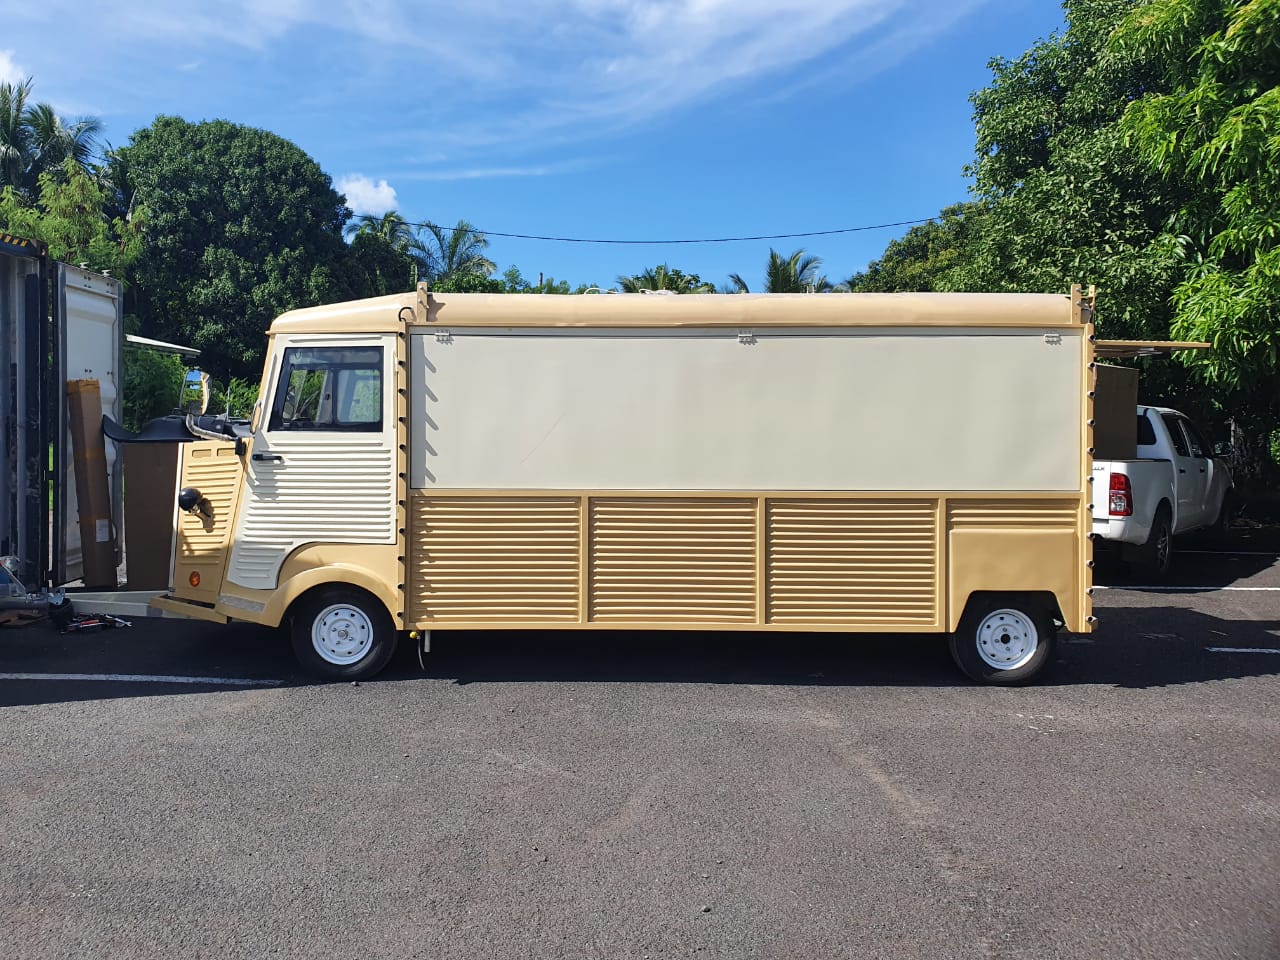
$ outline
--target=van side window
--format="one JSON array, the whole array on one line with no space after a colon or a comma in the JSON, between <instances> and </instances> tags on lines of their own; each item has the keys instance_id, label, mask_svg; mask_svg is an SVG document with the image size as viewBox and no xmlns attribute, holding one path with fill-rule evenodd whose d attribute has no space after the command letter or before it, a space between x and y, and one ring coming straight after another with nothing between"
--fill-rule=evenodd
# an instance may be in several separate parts
<instances>
[{"instance_id":1,"label":"van side window","mask_svg":"<svg viewBox=\"0 0 1280 960\"><path fill-rule=\"evenodd\" d=\"M1178 418L1170 414L1161 414L1177 455L1188 458L1189 452L1186 440L1181 428Z\"/></svg>"},{"instance_id":2,"label":"van side window","mask_svg":"<svg viewBox=\"0 0 1280 960\"><path fill-rule=\"evenodd\" d=\"M383 351L381 347L335 348L291 348L286 348L268 427L272 431L294 430L360 432L379 432L382 428L382 373Z\"/></svg>"}]
</instances>

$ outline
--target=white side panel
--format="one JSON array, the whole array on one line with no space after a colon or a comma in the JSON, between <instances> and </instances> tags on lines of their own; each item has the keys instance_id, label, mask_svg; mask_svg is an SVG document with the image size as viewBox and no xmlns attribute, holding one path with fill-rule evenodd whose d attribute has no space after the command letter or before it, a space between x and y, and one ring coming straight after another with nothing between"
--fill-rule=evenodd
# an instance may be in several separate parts
<instances>
[{"instance_id":1,"label":"white side panel","mask_svg":"<svg viewBox=\"0 0 1280 960\"><path fill-rule=\"evenodd\" d=\"M560 329L494 330L469 328L412 336L411 481L413 487L444 490L511 489L998 491L1078 491L1081 483L1081 330L958 329L760 330L741 339L737 331Z\"/></svg>"},{"instance_id":2,"label":"white side panel","mask_svg":"<svg viewBox=\"0 0 1280 960\"><path fill-rule=\"evenodd\" d=\"M227 577L234 584L253 589L275 589L283 562L294 549L309 543L394 543L396 539L396 439L394 377L395 336L333 337L275 337L273 352L278 359L289 346L381 346L384 350L383 391L383 430L379 433L272 432L261 426L254 439ZM268 422L281 365L276 358L269 375L272 382L261 419L263 426Z\"/></svg>"},{"instance_id":3,"label":"white side panel","mask_svg":"<svg viewBox=\"0 0 1280 960\"><path fill-rule=\"evenodd\" d=\"M65 383L70 380L94 379L99 382L104 413L119 422L122 418L121 387L122 332L120 326L120 284L116 279L65 264L59 264L59 297L64 325L61 334L63 369L62 383L55 385L59 393L59 408L65 410ZM81 540L69 428L64 415L61 427L64 455L61 460L64 514L55 521L61 526L63 539L64 578L68 581L78 579L83 575ZM121 521L122 481L117 444L107 441L105 447L109 482L112 495L112 516L118 526Z\"/></svg>"}]
</instances>

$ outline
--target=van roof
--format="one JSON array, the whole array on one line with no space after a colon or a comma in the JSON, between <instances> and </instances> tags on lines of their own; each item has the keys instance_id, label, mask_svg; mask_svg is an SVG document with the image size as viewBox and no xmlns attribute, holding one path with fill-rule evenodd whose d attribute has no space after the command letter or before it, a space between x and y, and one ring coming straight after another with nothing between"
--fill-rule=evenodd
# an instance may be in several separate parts
<instances>
[{"instance_id":1,"label":"van roof","mask_svg":"<svg viewBox=\"0 0 1280 960\"><path fill-rule=\"evenodd\" d=\"M401 321L452 327L843 327L847 326L1066 327L1072 324L1072 306L1069 296L1048 294L893 293L771 294L696 294L673 296L634 294L596 294L574 295L437 293L423 286L416 292L294 310L279 316L271 326L271 333L388 332L397 330Z\"/></svg>"}]
</instances>

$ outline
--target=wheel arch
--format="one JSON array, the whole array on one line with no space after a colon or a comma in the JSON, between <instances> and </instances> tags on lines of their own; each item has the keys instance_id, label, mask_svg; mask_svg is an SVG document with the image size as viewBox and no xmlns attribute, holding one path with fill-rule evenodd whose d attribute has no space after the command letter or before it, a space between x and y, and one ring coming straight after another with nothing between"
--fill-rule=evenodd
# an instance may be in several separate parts
<instances>
[{"instance_id":1,"label":"wheel arch","mask_svg":"<svg viewBox=\"0 0 1280 960\"><path fill-rule=\"evenodd\" d=\"M965 602L953 617L952 632L958 629L959 625L972 610L997 600L1008 603L1012 607L1022 604L1042 610L1056 623L1066 623L1061 600L1052 590L1027 591L974 590L967 598Z\"/></svg>"},{"instance_id":2,"label":"wheel arch","mask_svg":"<svg viewBox=\"0 0 1280 960\"><path fill-rule=\"evenodd\" d=\"M333 564L301 571L281 582L264 611L268 623L277 626L291 616L299 604L322 589L336 586L356 588L370 595L385 608L393 624L398 625L399 603L398 592L373 572L355 565Z\"/></svg>"}]
</instances>

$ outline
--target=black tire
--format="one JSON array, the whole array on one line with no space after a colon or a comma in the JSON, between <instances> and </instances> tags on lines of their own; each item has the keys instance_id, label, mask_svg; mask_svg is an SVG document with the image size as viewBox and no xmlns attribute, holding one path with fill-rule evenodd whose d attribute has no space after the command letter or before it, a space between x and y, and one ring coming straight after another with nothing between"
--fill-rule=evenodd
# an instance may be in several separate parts
<instances>
[{"instance_id":1,"label":"black tire","mask_svg":"<svg viewBox=\"0 0 1280 960\"><path fill-rule=\"evenodd\" d=\"M976 682L994 685L1013 685L1025 683L1034 678L1050 661L1056 641L1056 630L1050 612L1040 604L1019 597L996 596L971 600L956 632L950 635L950 648L953 659L964 674Z\"/></svg>"},{"instance_id":2,"label":"black tire","mask_svg":"<svg viewBox=\"0 0 1280 960\"><path fill-rule=\"evenodd\" d=\"M1160 582L1166 578L1172 566L1173 548L1173 537L1170 511L1168 505L1162 503L1157 509L1147 542L1142 547L1133 565L1134 571L1154 582Z\"/></svg>"},{"instance_id":3,"label":"black tire","mask_svg":"<svg viewBox=\"0 0 1280 960\"><path fill-rule=\"evenodd\" d=\"M307 595L298 602L292 614L292 642L295 655L305 670L319 677L336 680L363 680L374 676L384 668L394 653L398 638L392 619L383 604L368 592L355 587L329 586Z\"/></svg>"}]
</instances>

